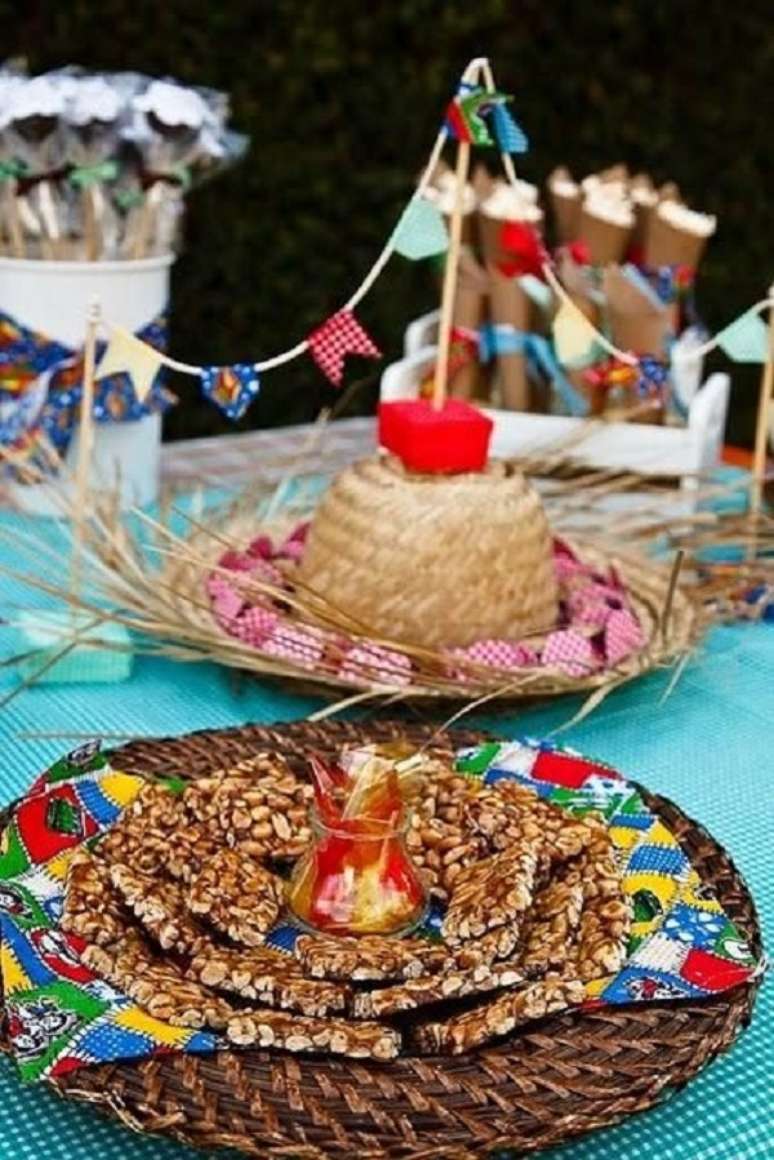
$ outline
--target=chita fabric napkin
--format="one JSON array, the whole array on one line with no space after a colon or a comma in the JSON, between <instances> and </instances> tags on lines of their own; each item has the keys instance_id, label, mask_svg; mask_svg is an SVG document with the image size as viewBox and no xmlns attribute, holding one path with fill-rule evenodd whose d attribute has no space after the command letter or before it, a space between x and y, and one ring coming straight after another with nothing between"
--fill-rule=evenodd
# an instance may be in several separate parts
<instances>
[{"instance_id":1,"label":"chita fabric napkin","mask_svg":"<svg viewBox=\"0 0 774 1160\"><path fill-rule=\"evenodd\" d=\"M98 841L140 792L142 779L117 771L95 741L68 754L41 776L14 809L0 841L0 973L8 1041L22 1078L30 1081L60 1075L84 1066L169 1052L210 1052L227 1045L215 1034L176 1027L149 1016L126 996L94 975L80 960L83 941L59 929L68 862L82 844ZM458 752L457 765L462 773L489 783L508 777L532 788L542 797L578 817L592 809L605 818L635 916L625 964L619 974L587 983L588 1004L599 1005L712 996L752 978L758 968L749 948L665 825L648 809L637 789L608 766L546 743L525 741L487 744ZM299 930L283 922L268 935L269 946L291 951ZM437 938L443 912L433 908L419 934Z\"/></svg>"}]
</instances>

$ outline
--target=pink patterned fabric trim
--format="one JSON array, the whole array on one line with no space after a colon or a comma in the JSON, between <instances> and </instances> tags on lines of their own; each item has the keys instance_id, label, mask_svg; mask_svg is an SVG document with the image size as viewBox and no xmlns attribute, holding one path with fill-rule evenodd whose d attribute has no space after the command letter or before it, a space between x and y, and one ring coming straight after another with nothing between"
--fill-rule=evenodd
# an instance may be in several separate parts
<instances>
[{"instance_id":1,"label":"pink patterned fabric trim","mask_svg":"<svg viewBox=\"0 0 774 1160\"><path fill-rule=\"evenodd\" d=\"M281 590L291 590L293 566L302 557L309 524L300 524L284 542L275 546L267 536L257 537L244 552L229 551L219 560L219 568L234 572L233 581L221 571L212 573L206 583L214 618L224 631L266 654L314 670L325 658L327 671L352 684L397 687L409 686L414 678L414 664L407 654L364 640L297 623L287 614L281 601ZM474 666L485 666L501 672L544 667L578 679L616 666L644 645L644 636L622 581L612 567L600 574L576 556L569 546L557 538L554 545L556 572L560 588L560 617L554 632L527 640L496 639L478 640L468 647L448 650L448 676L462 682L475 680ZM277 587L276 599L245 591L249 586L239 579L248 576Z\"/></svg>"}]
</instances>

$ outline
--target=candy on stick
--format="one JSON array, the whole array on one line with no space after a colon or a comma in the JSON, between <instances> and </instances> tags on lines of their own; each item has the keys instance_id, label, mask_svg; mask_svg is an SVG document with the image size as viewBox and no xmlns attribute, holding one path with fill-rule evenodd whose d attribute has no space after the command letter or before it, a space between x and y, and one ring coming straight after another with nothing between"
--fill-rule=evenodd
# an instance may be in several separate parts
<instances>
[{"instance_id":1,"label":"candy on stick","mask_svg":"<svg viewBox=\"0 0 774 1160\"><path fill-rule=\"evenodd\" d=\"M103 77L96 76L74 79L65 110L65 127L68 159L73 167L69 175L69 183L76 191L81 204L82 231L84 239L84 256L90 260L114 257L117 249L119 221L105 187L118 176L118 166L115 159L119 149L123 103L118 90Z\"/></svg>"},{"instance_id":2,"label":"candy on stick","mask_svg":"<svg viewBox=\"0 0 774 1160\"><path fill-rule=\"evenodd\" d=\"M64 241L66 232L65 209L54 182L62 173L66 160L66 147L63 125L67 86L64 80L42 76L23 82L14 88L4 116L5 132L16 159L23 163L26 182L31 183L26 199L31 213L38 222L41 251L45 258L63 257L65 253ZM28 227L31 223L31 217L25 214Z\"/></svg>"}]
</instances>

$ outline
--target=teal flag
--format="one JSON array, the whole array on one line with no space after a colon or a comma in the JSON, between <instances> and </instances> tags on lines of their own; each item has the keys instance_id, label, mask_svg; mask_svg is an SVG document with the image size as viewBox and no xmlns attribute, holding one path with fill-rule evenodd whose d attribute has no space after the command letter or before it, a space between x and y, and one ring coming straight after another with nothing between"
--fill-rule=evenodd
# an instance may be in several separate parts
<instances>
[{"instance_id":1,"label":"teal flag","mask_svg":"<svg viewBox=\"0 0 774 1160\"><path fill-rule=\"evenodd\" d=\"M766 361L769 354L768 329L756 310L748 310L716 335L716 342L729 358L737 362L762 363Z\"/></svg>"},{"instance_id":2,"label":"teal flag","mask_svg":"<svg viewBox=\"0 0 774 1160\"><path fill-rule=\"evenodd\" d=\"M419 260L445 252L448 248L448 234L442 215L435 205L422 196L412 198L406 207L393 235L394 250L410 260Z\"/></svg>"}]
</instances>

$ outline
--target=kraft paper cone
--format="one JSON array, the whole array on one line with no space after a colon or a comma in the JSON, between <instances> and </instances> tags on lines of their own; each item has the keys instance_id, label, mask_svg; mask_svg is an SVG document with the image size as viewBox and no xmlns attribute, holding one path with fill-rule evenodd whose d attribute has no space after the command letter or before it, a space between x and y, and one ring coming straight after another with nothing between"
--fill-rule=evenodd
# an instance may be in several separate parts
<instances>
[{"instance_id":1,"label":"kraft paper cone","mask_svg":"<svg viewBox=\"0 0 774 1160\"><path fill-rule=\"evenodd\" d=\"M659 216L657 211L650 216L644 243L644 257L646 264L654 266L669 265L684 265L696 270L698 266L709 238L679 230Z\"/></svg>"},{"instance_id":2,"label":"kraft paper cone","mask_svg":"<svg viewBox=\"0 0 774 1160\"><path fill-rule=\"evenodd\" d=\"M589 276L589 267L576 263L568 252L564 251L560 254L558 262L560 281L573 302L595 326L599 327L599 304L591 297L592 285Z\"/></svg>"},{"instance_id":3,"label":"kraft paper cone","mask_svg":"<svg viewBox=\"0 0 774 1160\"><path fill-rule=\"evenodd\" d=\"M486 272L469 252L463 252L460 257L460 263L452 317L453 327L463 330L478 331L484 320L489 290L489 280ZM466 364L454 373L449 382L450 396L467 399L481 396L485 393L486 377L485 370L477 360Z\"/></svg>"},{"instance_id":4,"label":"kraft paper cone","mask_svg":"<svg viewBox=\"0 0 774 1160\"><path fill-rule=\"evenodd\" d=\"M479 162L474 168L470 181L477 199L479 205L490 196L496 185L496 179L491 175L486 167L483 163Z\"/></svg>"},{"instance_id":5,"label":"kraft paper cone","mask_svg":"<svg viewBox=\"0 0 774 1160\"><path fill-rule=\"evenodd\" d=\"M551 205L555 230L558 242L564 244L575 241L578 237L580 229L580 218L582 199L581 189L574 181L570 172L565 166L559 166L549 176L547 183L548 194ZM555 189L555 184L572 182L575 186L575 194L561 193Z\"/></svg>"},{"instance_id":6,"label":"kraft paper cone","mask_svg":"<svg viewBox=\"0 0 774 1160\"><path fill-rule=\"evenodd\" d=\"M659 357L663 356L671 329L669 313L663 306L657 306L630 282L618 267L608 267L603 276L603 289L607 304L607 318L613 343L623 350Z\"/></svg>"},{"instance_id":7,"label":"kraft paper cone","mask_svg":"<svg viewBox=\"0 0 774 1160\"><path fill-rule=\"evenodd\" d=\"M509 324L521 331L529 331L531 306L530 300L516 279L505 277L493 263L487 263L490 291L490 317L493 324ZM530 411L530 392L524 355L519 354L497 355L496 366L503 408L510 410Z\"/></svg>"},{"instance_id":8,"label":"kraft paper cone","mask_svg":"<svg viewBox=\"0 0 774 1160\"><path fill-rule=\"evenodd\" d=\"M579 191L577 195L569 197L561 195L549 188L549 195L557 239L560 244L571 243L579 238L581 227L581 215L582 199Z\"/></svg>"},{"instance_id":9,"label":"kraft paper cone","mask_svg":"<svg viewBox=\"0 0 774 1160\"><path fill-rule=\"evenodd\" d=\"M587 243L593 265L601 266L621 262L629 245L632 232L631 228L614 224L592 215L582 208L581 213L580 239Z\"/></svg>"}]
</instances>

